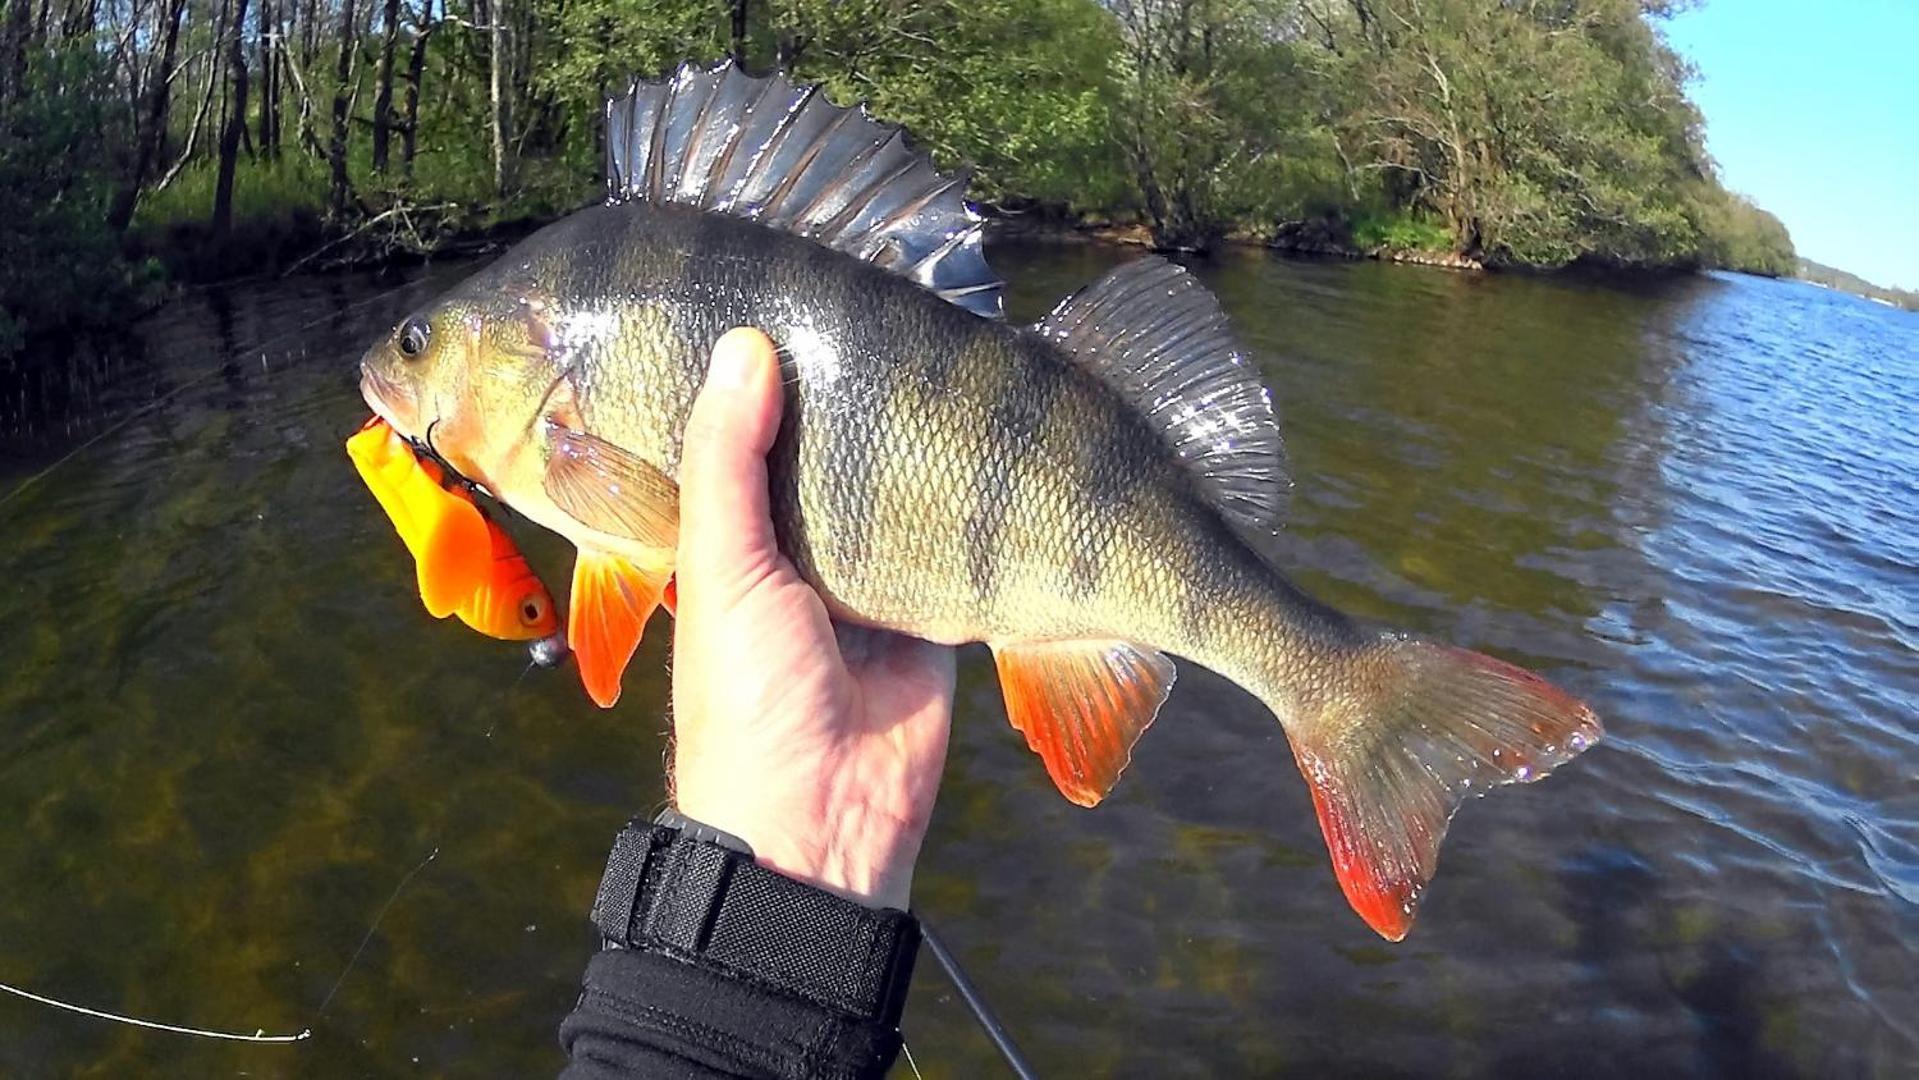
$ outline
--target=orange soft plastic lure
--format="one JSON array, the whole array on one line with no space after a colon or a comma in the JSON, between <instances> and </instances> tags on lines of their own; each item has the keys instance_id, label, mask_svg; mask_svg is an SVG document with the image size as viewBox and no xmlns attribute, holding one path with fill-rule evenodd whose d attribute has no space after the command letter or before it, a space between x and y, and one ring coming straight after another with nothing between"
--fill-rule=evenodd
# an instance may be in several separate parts
<instances>
[{"instance_id":1,"label":"orange soft plastic lure","mask_svg":"<svg viewBox=\"0 0 1919 1080\"><path fill-rule=\"evenodd\" d=\"M346 441L349 457L415 559L419 591L426 608L437 618L455 615L478 632L504 640L533 640L551 637L559 631L559 620L551 595L498 523L485 516L463 491L449 490L439 464L419 458L408 444L377 416Z\"/></svg>"}]
</instances>

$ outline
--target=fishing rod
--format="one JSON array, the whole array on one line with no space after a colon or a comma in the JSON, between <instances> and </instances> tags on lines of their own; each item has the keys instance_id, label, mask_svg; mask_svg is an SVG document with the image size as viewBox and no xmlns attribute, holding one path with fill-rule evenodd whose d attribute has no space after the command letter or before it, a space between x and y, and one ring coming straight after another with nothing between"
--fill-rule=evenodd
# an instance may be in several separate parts
<instances>
[{"instance_id":1,"label":"fishing rod","mask_svg":"<svg viewBox=\"0 0 1919 1080\"><path fill-rule=\"evenodd\" d=\"M922 940L929 948L977 1021L1019 1080L1037 1080L1038 1075L1020 1051L1007 1030L988 1006L980 990L965 973L955 956L949 951L925 917L920 915Z\"/></svg>"}]
</instances>

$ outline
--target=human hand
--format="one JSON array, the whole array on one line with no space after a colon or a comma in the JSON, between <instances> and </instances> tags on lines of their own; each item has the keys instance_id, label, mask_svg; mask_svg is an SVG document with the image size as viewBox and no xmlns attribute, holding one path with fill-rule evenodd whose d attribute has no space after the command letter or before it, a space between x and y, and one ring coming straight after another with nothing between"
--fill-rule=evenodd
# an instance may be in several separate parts
<instances>
[{"instance_id":1,"label":"human hand","mask_svg":"<svg viewBox=\"0 0 1919 1080\"><path fill-rule=\"evenodd\" d=\"M680 527L673 679L675 734L672 763L675 805L682 814L746 839L763 865L874 907L908 908L912 870L930 819L946 752L954 688L953 649L890 633L835 627L822 600L778 549L770 519L765 458L779 427L782 404L779 370L771 342L756 329L731 330L716 344L710 372L688 420L680 473Z\"/></svg>"}]
</instances>

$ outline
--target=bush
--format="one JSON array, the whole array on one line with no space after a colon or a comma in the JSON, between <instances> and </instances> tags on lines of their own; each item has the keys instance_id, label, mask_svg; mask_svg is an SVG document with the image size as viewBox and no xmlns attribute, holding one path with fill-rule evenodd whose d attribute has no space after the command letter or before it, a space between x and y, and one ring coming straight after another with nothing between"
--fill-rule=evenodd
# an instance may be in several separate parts
<instances>
[{"instance_id":1,"label":"bush","mask_svg":"<svg viewBox=\"0 0 1919 1080\"><path fill-rule=\"evenodd\" d=\"M31 54L19 95L0 104L0 251L7 254L0 262L0 357L21 350L31 338L64 330L119 321L154 280L151 266L124 260L105 218L115 191L113 150L124 129L104 61L90 41L83 40Z\"/></svg>"},{"instance_id":2,"label":"bush","mask_svg":"<svg viewBox=\"0 0 1919 1080\"><path fill-rule=\"evenodd\" d=\"M1409 252L1450 251L1453 241L1451 231L1442 223L1428 216L1409 211L1392 211L1363 214L1354 221L1352 233L1355 246L1368 250L1383 248L1390 251Z\"/></svg>"}]
</instances>

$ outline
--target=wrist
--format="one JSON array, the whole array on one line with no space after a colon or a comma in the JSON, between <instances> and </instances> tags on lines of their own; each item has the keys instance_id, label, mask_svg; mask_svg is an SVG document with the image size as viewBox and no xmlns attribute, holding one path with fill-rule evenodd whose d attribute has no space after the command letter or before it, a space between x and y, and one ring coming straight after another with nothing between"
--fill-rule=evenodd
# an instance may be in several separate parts
<instances>
[{"instance_id":1,"label":"wrist","mask_svg":"<svg viewBox=\"0 0 1919 1080\"><path fill-rule=\"evenodd\" d=\"M763 866L869 907L908 909L913 869L927 824L869 796L839 797L834 785L797 786L781 782L757 783L736 772L721 782L712 782L698 769L676 769L675 808L683 815L740 838L752 848L755 860Z\"/></svg>"}]
</instances>

